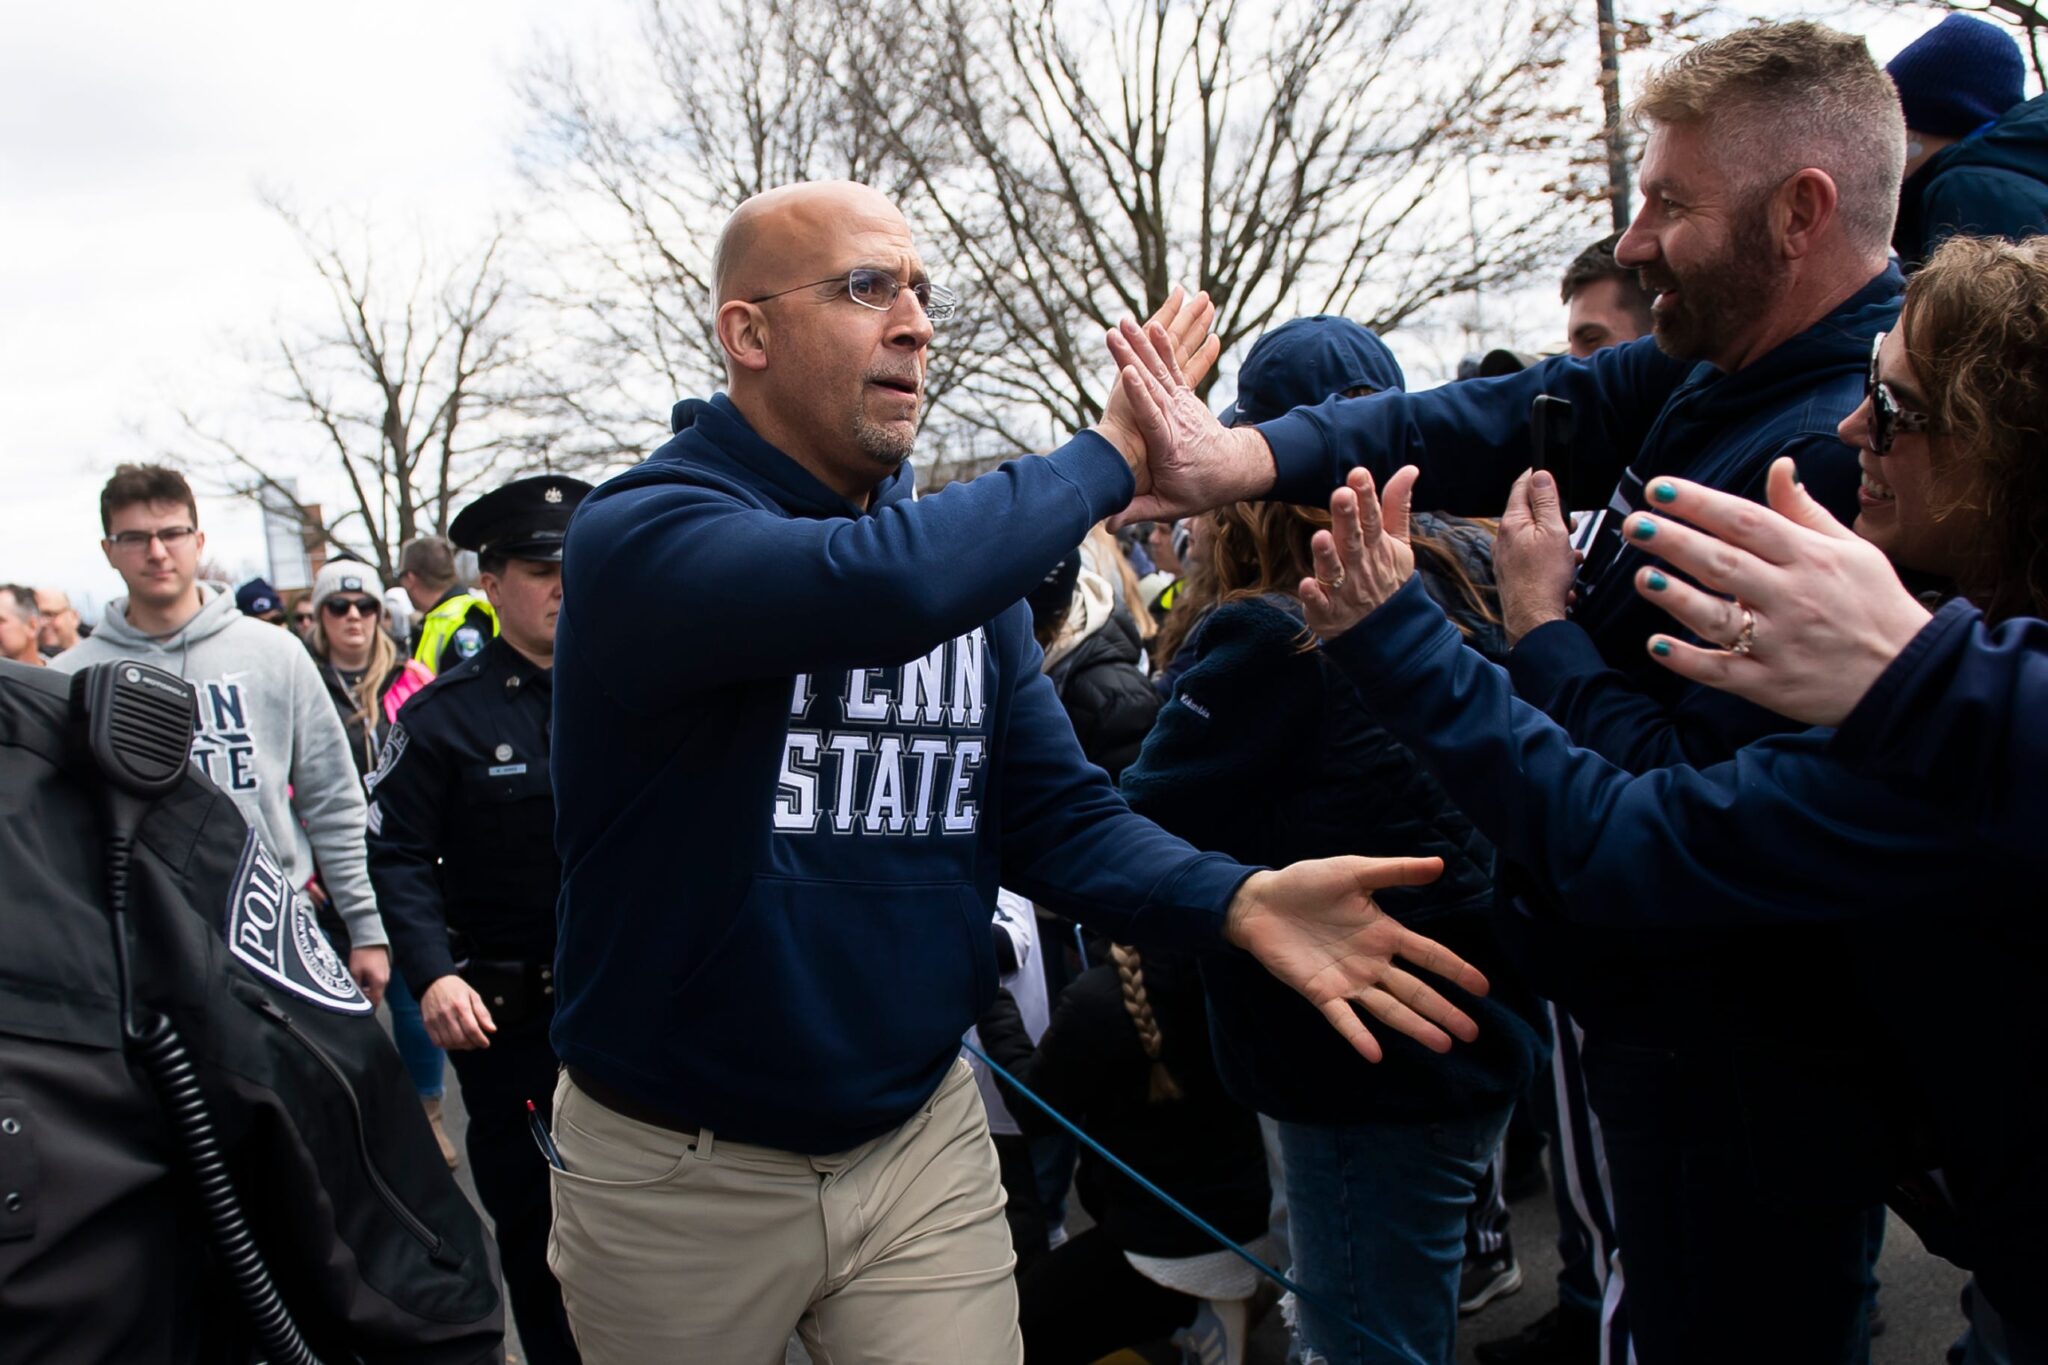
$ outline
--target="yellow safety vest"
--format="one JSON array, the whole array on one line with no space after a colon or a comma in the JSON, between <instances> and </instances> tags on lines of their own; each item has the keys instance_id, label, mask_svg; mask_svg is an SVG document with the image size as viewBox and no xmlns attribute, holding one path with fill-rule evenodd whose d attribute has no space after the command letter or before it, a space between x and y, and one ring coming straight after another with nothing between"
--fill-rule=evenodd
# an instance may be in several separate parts
<instances>
[{"instance_id":1,"label":"yellow safety vest","mask_svg":"<svg viewBox=\"0 0 2048 1365\"><path fill-rule=\"evenodd\" d=\"M487 599L472 592L465 592L451 597L435 605L423 619L413 658L432 672L438 672L439 662L452 637L463 625L472 609L479 609L491 620L491 633L493 638L500 632L496 615Z\"/></svg>"}]
</instances>

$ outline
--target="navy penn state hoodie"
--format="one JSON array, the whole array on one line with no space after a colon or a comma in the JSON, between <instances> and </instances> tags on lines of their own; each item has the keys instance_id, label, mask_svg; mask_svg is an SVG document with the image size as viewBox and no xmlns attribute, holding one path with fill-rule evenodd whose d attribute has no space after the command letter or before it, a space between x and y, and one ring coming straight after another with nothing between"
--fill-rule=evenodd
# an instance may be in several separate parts
<instances>
[{"instance_id":1,"label":"navy penn state hoodie","mask_svg":"<svg viewBox=\"0 0 2048 1365\"><path fill-rule=\"evenodd\" d=\"M1127 940L1198 946L1219 943L1223 912L1250 868L1192 847L1130 812L1102 772L1087 763L1041 665L1023 598L1097 521L1126 505L1135 486L1121 455L1095 434L916 500L908 464L883 481L865 508L846 501L769 443L722 396L677 405L671 442L585 499L569 530L556 655L552 766L562 864L553 1045L562 1061L650 1106L732 1139L815 1155L843 1150L898 1127L933 1093L997 986L990 926L999 883Z\"/></svg>"}]
</instances>

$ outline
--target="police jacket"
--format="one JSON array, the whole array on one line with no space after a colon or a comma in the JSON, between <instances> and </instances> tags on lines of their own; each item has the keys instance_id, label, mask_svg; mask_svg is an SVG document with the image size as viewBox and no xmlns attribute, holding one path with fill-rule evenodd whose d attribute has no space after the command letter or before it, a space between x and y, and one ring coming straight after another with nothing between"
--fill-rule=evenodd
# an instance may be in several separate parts
<instances>
[{"instance_id":1,"label":"police jacket","mask_svg":"<svg viewBox=\"0 0 2048 1365\"><path fill-rule=\"evenodd\" d=\"M224 1155L271 1273L309 1346L324 1359L445 1365L499 1359L503 1332L495 1264L479 1219L447 1172L399 1059L339 960L314 928L313 914L225 795L194 769L140 821L130 870L130 934L134 1000L170 1018L193 1057ZM101 779L72 743L68 679L0 662L0 943L0 1233L0 1362L205 1362L248 1359L249 1337L239 1303L226 1296L161 1101L123 1041L95 793Z\"/></svg>"},{"instance_id":2,"label":"police jacket","mask_svg":"<svg viewBox=\"0 0 2048 1365\"><path fill-rule=\"evenodd\" d=\"M369 779L371 800L367 846L370 870L399 968L415 991L422 992L468 957L552 963L555 943L554 911L561 870L553 839L554 806L548 774L553 671L539 668L498 637L479 655L443 674L404 705Z\"/></svg>"},{"instance_id":3,"label":"police jacket","mask_svg":"<svg viewBox=\"0 0 2048 1365\"><path fill-rule=\"evenodd\" d=\"M457 664L481 653L484 647L498 632L496 613L487 600L471 591L457 587L451 589L422 617L414 650L414 658L436 673L451 669Z\"/></svg>"}]
</instances>

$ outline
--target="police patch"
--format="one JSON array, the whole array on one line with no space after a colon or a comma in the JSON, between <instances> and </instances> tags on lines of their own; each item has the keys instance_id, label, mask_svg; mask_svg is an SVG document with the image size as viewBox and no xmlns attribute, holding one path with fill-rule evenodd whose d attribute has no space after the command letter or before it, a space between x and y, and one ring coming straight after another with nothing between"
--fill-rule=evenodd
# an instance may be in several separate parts
<instances>
[{"instance_id":1,"label":"police patch","mask_svg":"<svg viewBox=\"0 0 2048 1365\"><path fill-rule=\"evenodd\" d=\"M465 626L455 631L451 642L456 653L464 660L473 657L481 651L486 643L483 635L477 628Z\"/></svg>"},{"instance_id":2,"label":"police patch","mask_svg":"<svg viewBox=\"0 0 2048 1365\"><path fill-rule=\"evenodd\" d=\"M324 1008L344 1014L369 1014L373 1009L318 925L311 902L299 889L290 886L282 869L250 829L232 887L224 932L231 952L248 967L277 986Z\"/></svg>"},{"instance_id":3,"label":"police patch","mask_svg":"<svg viewBox=\"0 0 2048 1365\"><path fill-rule=\"evenodd\" d=\"M365 779L366 791L373 793L378 785L396 765L409 742L409 736L402 722L395 721L380 751L377 765Z\"/></svg>"}]
</instances>

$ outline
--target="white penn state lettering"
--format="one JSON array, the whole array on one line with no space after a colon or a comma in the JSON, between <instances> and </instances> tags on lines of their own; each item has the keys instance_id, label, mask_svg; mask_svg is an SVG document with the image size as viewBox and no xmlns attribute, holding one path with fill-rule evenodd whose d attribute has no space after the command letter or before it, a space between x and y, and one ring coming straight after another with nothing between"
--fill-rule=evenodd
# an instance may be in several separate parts
<instances>
[{"instance_id":1,"label":"white penn state lettering","mask_svg":"<svg viewBox=\"0 0 2048 1365\"><path fill-rule=\"evenodd\" d=\"M819 820L817 763L821 752L821 736L815 731L792 731L787 734L779 777L773 826L779 832L809 833L815 831Z\"/></svg>"},{"instance_id":2,"label":"white penn state lettering","mask_svg":"<svg viewBox=\"0 0 2048 1365\"><path fill-rule=\"evenodd\" d=\"M919 737L911 740L910 749L919 760L919 771L912 829L915 834L927 834L931 828L936 775L939 763L949 755L952 745L944 739Z\"/></svg>"},{"instance_id":3,"label":"white penn state lettering","mask_svg":"<svg viewBox=\"0 0 2048 1365\"><path fill-rule=\"evenodd\" d=\"M953 656L950 719L953 726L981 726L984 710L986 637L983 628L979 627L952 642Z\"/></svg>"},{"instance_id":4,"label":"white penn state lettering","mask_svg":"<svg viewBox=\"0 0 2048 1365\"><path fill-rule=\"evenodd\" d=\"M834 832L843 834L852 832L860 812L856 802L856 788L859 771L859 756L872 751L874 737L860 732L834 732L825 746L838 755L832 819Z\"/></svg>"},{"instance_id":5,"label":"white penn state lettering","mask_svg":"<svg viewBox=\"0 0 2048 1365\"><path fill-rule=\"evenodd\" d=\"M940 645L925 656L902 667L894 718L899 725L940 726L946 724L946 709L942 693L944 680L947 645Z\"/></svg>"},{"instance_id":6,"label":"white penn state lettering","mask_svg":"<svg viewBox=\"0 0 2048 1365\"><path fill-rule=\"evenodd\" d=\"M873 668L856 668L848 671L844 703L844 716L848 722L886 722L890 716L890 694L886 689L877 687L876 680L882 670Z\"/></svg>"},{"instance_id":7,"label":"white penn state lettering","mask_svg":"<svg viewBox=\"0 0 2048 1365\"><path fill-rule=\"evenodd\" d=\"M909 822L904 797L904 777L902 761L902 737L895 734L884 734L877 739L876 760L862 827L868 833L902 834Z\"/></svg>"},{"instance_id":8,"label":"white penn state lettering","mask_svg":"<svg viewBox=\"0 0 2048 1365\"><path fill-rule=\"evenodd\" d=\"M965 799L971 791L976 771L981 763L984 745L980 739L962 739L955 744L951 777L948 787L943 832L949 834L974 832L978 821L979 804Z\"/></svg>"},{"instance_id":9,"label":"white penn state lettering","mask_svg":"<svg viewBox=\"0 0 2048 1365\"><path fill-rule=\"evenodd\" d=\"M778 834L817 834L828 828L835 835L888 836L973 833L978 827L987 750L987 726L990 664L987 632L978 627L897 668L852 668L824 690L839 693L838 727L788 730L785 735L771 820ZM789 716L799 721L813 713L818 691L816 678L805 673L793 679Z\"/></svg>"}]
</instances>

